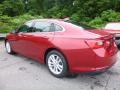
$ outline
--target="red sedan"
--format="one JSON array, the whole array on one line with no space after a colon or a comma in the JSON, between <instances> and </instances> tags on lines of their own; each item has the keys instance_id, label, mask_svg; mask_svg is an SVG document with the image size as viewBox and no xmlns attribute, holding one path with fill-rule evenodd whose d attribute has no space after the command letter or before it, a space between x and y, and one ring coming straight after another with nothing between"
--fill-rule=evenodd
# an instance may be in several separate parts
<instances>
[{"instance_id":1,"label":"red sedan","mask_svg":"<svg viewBox=\"0 0 120 90\"><path fill-rule=\"evenodd\" d=\"M81 72L91 72L105 70L111 67L116 61L117 48L115 43L114 36L106 32L99 30L95 30L95 29L83 24L78 23L71 21L66 21L50 19L40 19L36 20L32 20L27 22L23 25L17 29L11 32L10 34L6 36L5 43L6 51L10 54L18 53L36 60L42 63L46 64L50 72L55 76L60 78L68 75L68 73L77 74Z\"/></svg>"}]
</instances>

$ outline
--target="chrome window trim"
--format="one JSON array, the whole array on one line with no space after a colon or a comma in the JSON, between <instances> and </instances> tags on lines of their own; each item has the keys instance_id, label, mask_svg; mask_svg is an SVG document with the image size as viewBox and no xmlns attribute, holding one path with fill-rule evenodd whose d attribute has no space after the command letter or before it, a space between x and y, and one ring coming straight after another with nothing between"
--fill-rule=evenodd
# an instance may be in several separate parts
<instances>
[{"instance_id":1,"label":"chrome window trim","mask_svg":"<svg viewBox=\"0 0 120 90\"><path fill-rule=\"evenodd\" d=\"M58 23L52 22L55 24L61 27L63 29L60 31L53 31L56 32L64 32L65 30L65 28L61 25L58 24Z\"/></svg>"},{"instance_id":2,"label":"chrome window trim","mask_svg":"<svg viewBox=\"0 0 120 90\"><path fill-rule=\"evenodd\" d=\"M65 28L61 25L53 21L48 21L44 20L40 19L42 20L38 19L34 19L36 20L31 20L26 22L25 24L28 23L32 22L34 24L32 25L33 27L36 22L46 22L55 24L61 27L63 29L60 31L51 31L54 32L64 32L65 30Z\"/></svg>"}]
</instances>

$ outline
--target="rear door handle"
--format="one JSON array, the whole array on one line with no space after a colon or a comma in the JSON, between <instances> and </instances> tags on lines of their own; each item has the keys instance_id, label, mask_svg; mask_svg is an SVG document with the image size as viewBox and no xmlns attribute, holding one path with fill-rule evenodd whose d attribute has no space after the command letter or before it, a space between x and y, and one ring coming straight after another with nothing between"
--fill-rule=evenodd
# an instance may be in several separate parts
<instances>
[{"instance_id":1,"label":"rear door handle","mask_svg":"<svg viewBox=\"0 0 120 90\"><path fill-rule=\"evenodd\" d=\"M41 36L44 38L49 38L46 36Z\"/></svg>"}]
</instances>

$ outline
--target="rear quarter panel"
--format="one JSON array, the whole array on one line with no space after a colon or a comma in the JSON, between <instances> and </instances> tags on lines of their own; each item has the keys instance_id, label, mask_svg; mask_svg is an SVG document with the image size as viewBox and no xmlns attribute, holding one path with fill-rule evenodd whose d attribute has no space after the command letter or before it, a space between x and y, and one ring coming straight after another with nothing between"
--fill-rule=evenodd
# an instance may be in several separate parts
<instances>
[{"instance_id":1,"label":"rear quarter panel","mask_svg":"<svg viewBox=\"0 0 120 90\"><path fill-rule=\"evenodd\" d=\"M81 68L84 67L82 68L87 67L91 67L95 66L95 63L91 63L94 62L94 55L95 55L85 42L83 39L70 37L68 36L64 36L56 35L53 41L53 45L60 50L61 50L65 57L69 66L70 71L77 69L80 65Z\"/></svg>"}]
</instances>

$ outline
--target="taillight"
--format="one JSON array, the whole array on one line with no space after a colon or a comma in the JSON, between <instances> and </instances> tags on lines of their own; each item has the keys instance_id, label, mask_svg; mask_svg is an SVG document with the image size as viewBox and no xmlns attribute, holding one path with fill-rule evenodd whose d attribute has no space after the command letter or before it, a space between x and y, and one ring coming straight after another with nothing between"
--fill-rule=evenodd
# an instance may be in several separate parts
<instances>
[{"instance_id":1,"label":"taillight","mask_svg":"<svg viewBox=\"0 0 120 90\"><path fill-rule=\"evenodd\" d=\"M104 47L105 49L109 48L112 43L113 42L111 42L107 40L105 41L104 42Z\"/></svg>"},{"instance_id":2,"label":"taillight","mask_svg":"<svg viewBox=\"0 0 120 90\"><path fill-rule=\"evenodd\" d=\"M113 46L114 46L115 42L114 43L113 37L112 39L102 40L86 40L86 42L88 45L89 46L94 49L101 48L109 49L110 48Z\"/></svg>"},{"instance_id":3,"label":"taillight","mask_svg":"<svg viewBox=\"0 0 120 90\"><path fill-rule=\"evenodd\" d=\"M86 42L88 45L89 46L94 49L101 48L104 46L104 42L101 40L86 40Z\"/></svg>"}]
</instances>

